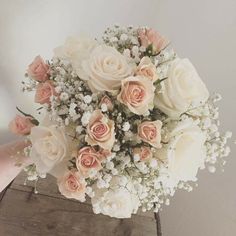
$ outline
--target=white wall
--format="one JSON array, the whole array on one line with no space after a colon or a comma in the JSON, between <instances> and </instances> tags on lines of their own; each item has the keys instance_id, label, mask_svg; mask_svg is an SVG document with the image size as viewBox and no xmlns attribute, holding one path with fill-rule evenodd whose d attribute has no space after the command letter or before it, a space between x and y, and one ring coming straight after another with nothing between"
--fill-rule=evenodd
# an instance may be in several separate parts
<instances>
[{"instance_id":1,"label":"white wall","mask_svg":"<svg viewBox=\"0 0 236 236\"><path fill-rule=\"evenodd\" d=\"M220 104L222 129L231 129L234 133L234 140L236 132L236 103L236 68L235 64L236 52L236 0L202 0L198 1L190 0L178 0L180 1L162 0L158 6L157 16L158 14L159 29L169 35L180 55L189 57L196 66L201 76L207 84L211 91L218 91L223 95L223 99ZM171 202L171 206L165 208L161 215L164 236L232 236L236 235L236 191L235 186L236 174L235 145L232 145L232 152L225 167L225 172L218 171L213 175L204 171L199 173L199 186L191 193L179 192Z\"/></svg>"},{"instance_id":2,"label":"white wall","mask_svg":"<svg viewBox=\"0 0 236 236\"><path fill-rule=\"evenodd\" d=\"M6 129L8 121L14 114L16 104L29 112L33 109L30 96L26 96L19 92L19 86L23 76L25 68L35 55L40 54L46 58L50 58L53 48L63 42L66 36L81 32L88 32L95 36L101 33L106 27L115 23L152 26L159 30L170 38L180 56L190 58L197 68L201 76L211 90L220 92L225 98L221 103L221 112L222 128L231 129L236 133L236 113L235 109L236 93L236 68L235 64L236 46L236 0L230 0L152 0L74 0L42 0L38 1L26 0L0 0L0 112L0 143L10 139L11 135L6 135ZM164 236L236 236L236 194L235 185L236 173L235 146L223 173L219 171L213 175L204 171L199 174L199 186L192 193L178 192L169 207L165 207L161 215Z\"/></svg>"}]
</instances>

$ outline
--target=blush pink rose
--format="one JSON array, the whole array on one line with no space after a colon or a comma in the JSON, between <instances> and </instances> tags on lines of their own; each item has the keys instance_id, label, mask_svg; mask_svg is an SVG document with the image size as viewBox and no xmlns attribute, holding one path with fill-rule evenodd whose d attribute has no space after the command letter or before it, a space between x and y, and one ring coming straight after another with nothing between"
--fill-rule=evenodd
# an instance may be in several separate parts
<instances>
[{"instance_id":1,"label":"blush pink rose","mask_svg":"<svg viewBox=\"0 0 236 236\"><path fill-rule=\"evenodd\" d=\"M115 141L114 122L106 117L100 110L95 110L92 114L90 118L89 123L87 127L87 131L86 142L92 146L97 145L106 150L111 150Z\"/></svg>"},{"instance_id":2,"label":"blush pink rose","mask_svg":"<svg viewBox=\"0 0 236 236\"><path fill-rule=\"evenodd\" d=\"M101 163L102 159L105 157L100 151L96 151L93 147L87 146L88 147L83 147L83 148L79 150L76 159L76 165L77 169L81 172L82 175L87 177L89 170L94 169L98 171L102 168Z\"/></svg>"},{"instance_id":3,"label":"blush pink rose","mask_svg":"<svg viewBox=\"0 0 236 236\"><path fill-rule=\"evenodd\" d=\"M143 57L140 62L136 70L136 73L134 74L144 76L151 80L153 82L157 81L158 79L157 71L156 66L152 63L150 58L148 57Z\"/></svg>"},{"instance_id":4,"label":"blush pink rose","mask_svg":"<svg viewBox=\"0 0 236 236\"><path fill-rule=\"evenodd\" d=\"M135 148L134 148L133 152L134 156L135 154L139 155L141 161L146 161L151 159L152 157L152 153L150 148L145 146L141 146L143 147Z\"/></svg>"},{"instance_id":5,"label":"blush pink rose","mask_svg":"<svg viewBox=\"0 0 236 236\"><path fill-rule=\"evenodd\" d=\"M72 198L80 201L83 202L85 201L85 195L86 185L85 180L81 177L79 172L71 171L67 171L62 177L58 179L58 187L61 194L68 198Z\"/></svg>"},{"instance_id":6,"label":"blush pink rose","mask_svg":"<svg viewBox=\"0 0 236 236\"><path fill-rule=\"evenodd\" d=\"M50 100L51 96L56 96L55 87L54 89L53 82L48 80L49 81L47 81L43 83L39 83L36 88L35 101L36 103L45 104L45 103L50 104Z\"/></svg>"},{"instance_id":7,"label":"blush pink rose","mask_svg":"<svg viewBox=\"0 0 236 236\"><path fill-rule=\"evenodd\" d=\"M134 77L132 76L122 80L122 85L120 93L118 95L117 99L128 107L130 111L138 115L143 115L149 111L149 109L153 107L154 93L155 88L153 85L152 81L151 81L147 78L143 76L136 76Z\"/></svg>"},{"instance_id":8,"label":"blush pink rose","mask_svg":"<svg viewBox=\"0 0 236 236\"><path fill-rule=\"evenodd\" d=\"M138 127L138 135L143 141L148 143L154 147L159 148L163 147L162 146L161 143L161 134L162 122L158 120L154 121L146 121L141 123Z\"/></svg>"},{"instance_id":9,"label":"blush pink rose","mask_svg":"<svg viewBox=\"0 0 236 236\"><path fill-rule=\"evenodd\" d=\"M16 115L16 116L9 124L9 128L12 133L19 135L26 135L30 134L31 130L31 128L35 126L32 122L32 118L28 116L24 116Z\"/></svg>"},{"instance_id":10,"label":"blush pink rose","mask_svg":"<svg viewBox=\"0 0 236 236\"><path fill-rule=\"evenodd\" d=\"M102 104L105 104L106 105L108 110L111 111L113 110L114 106L110 98L106 95L104 96L103 96L100 102L100 108Z\"/></svg>"},{"instance_id":11,"label":"blush pink rose","mask_svg":"<svg viewBox=\"0 0 236 236\"><path fill-rule=\"evenodd\" d=\"M27 71L29 76L33 79L39 82L43 82L47 80L49 77L49 65L45 63L41 57L39 56L37 56L34 60L29 66Z\"/></svg>"},{"instance_id":12,"label":"blush pink rose","mask_svg":"<svg viewBox=\"0 0 236 236\"><path fill-rule=\"evenodd\" d=\"M155 53L158 53L165 48L168 44L169 43L167 39L162 36L156 31L153 29L139 29L138 34L139 40L140 38L141 45L145 47L146 48L151 45L152 45L152 48Z\"/></svg>"}]
</instances>

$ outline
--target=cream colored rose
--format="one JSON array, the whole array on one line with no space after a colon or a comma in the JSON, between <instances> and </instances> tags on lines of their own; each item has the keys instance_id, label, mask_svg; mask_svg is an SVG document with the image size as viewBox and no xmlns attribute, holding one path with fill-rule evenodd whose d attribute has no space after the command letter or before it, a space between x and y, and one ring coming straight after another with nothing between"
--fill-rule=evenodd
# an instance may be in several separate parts
<instances>
[{"instance_id":1,"label":"cream colored rose","mask_svg":"<svg viewBox=\"0 0 236 236\"><path fill-rule=\"evenodd\" d=\"M45 126L36 126L31 129L30 140L32 144L32 148L31 151L30 156L35 164L36 168L39 173L47 173L66 158L68 149L68 141L63 128L55 125L51 125L47 127Z\"/></svg>"},{"instance_id":2,"label":"cream colored rose","mask_svg":"<svg viewBox=\"0 0 236 236\"><path fill-rule=\"evenodd\" d=\"M141 123L138 127L138 135L142 140L143 141L148 143L154 147L159 148L161 148L161 132L162 122L159 120L155 120L157 121L146 121Z\"/></svg>"},{"instance_id":3,"label":"cream colored rose","mask_svg":"<svg viewBox=\"0 0 236 236\"><path fill-rule=\"evenodd\" d=\"M117 95L117 100L124 104L128 107L130 111L138 115L145 115L153 106L154 93L155 87L154 87L152 82L147 78L143 76L131 76L121 81L122 85L121 90L118 96Z\"/></svg>"},{"instance_id":4,"label":"cream colored rose","mask_svg":"<svg viewBox=\"0 0 236 236\"><path fill-rule=\"evenodd\" d=\"M90 88L93 92L102 91L115 91L119 89L121 85L121 80L129 76L133 73L133 69L131 65L129 65L125 57L121 54L114 48L109 46L103 45L98 46L92 51L88 60L83 61L82 65L84 72L88 75L81 78L87 80L88 80L88 84Z\"/></svg>"},{"instance_id":5,"label":"cream colored rose","mask_svg":"<svg viewBox=\"0 0 236 236\"><path fill-rule=\"evenodd\" d=\"M194 67L188 59L175 59L172 64L169 73L168 79L162 82L162 91L157 94L155 101L155 106L166 114L173 119L177 119L181 114L194 107L197 107L206 102L209 96L209 93L205 85L197 73Z\"/></svg>"},{"instance_id":6,"label":"cream colored rose","mask_svg":"<svg viewBox=\"0 0 236 236\"><path fill-rule=\"evenodd\" d=\"M110 183L110 187L108 191L108 189L99 189L96 187L94 187L95 196L91 199L93 208L93 211L97 214L101 213L108 216L118 218L130 218L133 214L137 213L138 208L140 204L140 202L135 191L133 186L131 182L128 183L125 187L120 184L120 177L113 177L113 178Z\"/></svg>"},{"instance_id":7,"label":"cream colored rose","mask_svg":"<svg viewBox=\"0 0 236 236\"><path fill-rule=\"evenodd\" d=\"M78 200L82 202L86 201L85 200L86 181L80 176L79 172L69 171L67 171L62 177L58 179L58 186L59 190L63 196L64 195L66 198L70 198Z\"/></svg>"},{"instance_id":8,"label":"cream colored rose","mask_svg":"<svg viewBox=\"0 0 236 236\"><path fill-rule=\"evenodd\" d=\"M73 36L67 38L64 45L58 47L54 49L54 57L67 60L71 63L73 68L77 73L79 77L85 77L84 72L82 66L81 68L82 61L88 58L93 48L97 46L97 42L95 40L85 36Z\"/></svg>"},{"instance_id":9,"label":"cream colored rose","mask_svg":"<svg viewBox=\"0 0 236 236\"><path fill-rule=\"evenodd\" d=\"M156 66L152 63L150 58L148 57L143 57L140 62L136 70L135 74L137 75L141 75L146 77L152 81L153 82L154 82L159 79L158 78Z\"/></svg>"},{"instance_id":10,"label":"cream colored rose","mask_svg":"<svg viewBox=\"0 0 236 236\"><path fill-rule=\"evenodd\" d=\"M198 170L200 167L204 167L204 161L206 157L206 152L204 144L206 140L206 136L196 124L194 121L189 119L181 122L176 125L169 135L168 145L157 151L159 156L162 160L167 162L169 172L171 181L176 184L180 181L195 181Z\"/></svg>"},{"instance_id":11,"label":"cream colored rose","mask_svg":"<svg viewBox=\"0 0 236 236\"><path fill-rule=\"evenodd\" d=\"M104 116L100 110L95 110L92 114L90 118L89 123L87 127L87 134L86 139L85 139L87 143L93 146L98 145L102 148L106 150L111 150L115 141L114 123L111 119L110 121L106 116Z\"/></svg>"}]
</instances>

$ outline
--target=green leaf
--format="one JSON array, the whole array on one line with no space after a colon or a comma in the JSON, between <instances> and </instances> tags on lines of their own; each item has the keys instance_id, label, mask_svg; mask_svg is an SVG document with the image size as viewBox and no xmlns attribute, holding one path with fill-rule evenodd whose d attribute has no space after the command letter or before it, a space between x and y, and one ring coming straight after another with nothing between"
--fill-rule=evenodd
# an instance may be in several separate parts
<instances>
[{"instance_id":1,"label":"green leaf","mask_svg":"<svg viewBox=\"0 0 236 236\"><path fill-rule=\"evenodd\" d=\"M169 78L167 77L160 80L158 80L155 82L155 86L159 85L159 84Z\"/></svg>"}]
</instances>

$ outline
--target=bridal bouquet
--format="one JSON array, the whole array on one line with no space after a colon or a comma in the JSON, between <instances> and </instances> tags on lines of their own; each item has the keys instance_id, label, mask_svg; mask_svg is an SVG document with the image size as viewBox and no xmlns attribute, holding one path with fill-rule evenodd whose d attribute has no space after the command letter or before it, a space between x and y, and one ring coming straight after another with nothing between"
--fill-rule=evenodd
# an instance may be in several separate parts
<instances>
[{"instance_id":1,"label":"bridal bouquet","mask_svg":"<svg viewBox=\"0 0 236 236\"><path fill-rule=\"evenodd\" d=\"M25 169L28 175L28 181L46 177L48 173L56 176L59 190L64 197L76 199L82 202L90 198L94 212L118 218L128 218L140 208L144 211L151 210L158 212L163 204L167 205L177 189L192 190L199 169L208 168L209 172L214 172L216 163L225 164L224 158L229 154L230 150L226 143L231 136L231 131L221 135L219 131L218 108L215 103L221 99L220 94L209 95L208 89L189 60L179 58L171 48L169 41L154 30L146 27L125 27L115 26L106 30L101 39L94 39L83 36L68 38L63 46L55 48L52 60L46 62L38 55L29 66L23 84L23 91L34 93L34 102L38 104L37 112L42 115L30 115L18 109L19 113L9 126L14 133L26 136L31 145L23 150L31 162Z\"/></svg>"}]
</instances>

